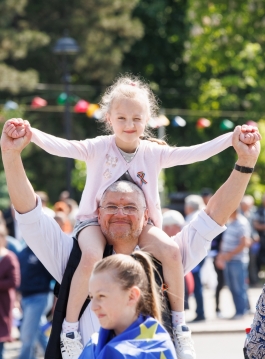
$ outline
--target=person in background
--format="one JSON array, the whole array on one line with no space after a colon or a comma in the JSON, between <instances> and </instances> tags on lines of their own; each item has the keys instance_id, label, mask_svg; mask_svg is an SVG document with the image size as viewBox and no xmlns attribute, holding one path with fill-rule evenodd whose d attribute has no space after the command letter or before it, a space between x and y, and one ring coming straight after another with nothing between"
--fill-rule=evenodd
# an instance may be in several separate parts
<instances>
[{"instance_id":1,"label":"person in background","mask_svg":"<svg viewBox=\"0 0 265 359\"><path fill-rule=\"evenodd\" d=\"M223 316L220 310L219 304L220 302L220 293L222 289L224 286L224 277L223 268L219 268L216 264L216 259L218 254L220 250L220 246L222 237L222 233L212 240L211 249L209 252L208 257L212 258L214 268L216 273L217 281L217 285L215 289L215 300L216 308L215 306L216 316L219 318L223 318ZM213 194L213 193L212 189L208 188L203 188L201 192L201 195L203 199L205 206L208 203Z\"/></svg>"},{"instance_id":2,"label":"person in background","mask_svg":"<svg viewBox=\"0 0 265 359\"><path fill-rule=\"evenodd\" d=\"M259 281L258 272L258 255L260 248L260 238L258 233L254 226L253 222L257 209L254 205L254 197L250 195L245 195L242 199L240 206L240 213L244 215L248 220L250 224L251 228L251 244L249 250L249 263L248 270L249 280L249 284L253 286L257 285Z\"/></svg>"},{"instance_id":3,"label":"person in background","mask_svg":"<svg viewBox=\"0 0 265 359\"><path fill-rule=\"evenodd\" d=\"M73 231L73 227L69 218L70 209L68 205L64 202L63 201L59 201L55 203L53 207L55 212L55 216L63 218L64 217L63 222L64 220L64 229L63 229L65 233L72 233Z\"/></svg>"},{"instance_id":4,"label":"person in background","mask_svg":"<svg viewBox=\"0 0 265 359\"><path fill-rule=\"evenodd\" d=\"M21 241L16 240L16 239L9 235L7 235L6 237L7 245L6 243L6 248L12 252L17 256L19 252L23 249L24 245L24 240L23 242ZM0 209L0 224L3 224L6 228L6 223L3 214L3 213ZM8 233L7 227L6 230Z\"/></svg>"},{"instance_id":5,"label":"person in background","mask_svg":"<svg viewBox=\"0 0 265 359\"><path fill-rule=\"evenodd\" d=\"M257 263L258 261L258 271L260 271L263 264L265 264L265 194L263 194L262 199L262 203L260 207L257 210L254 215L253 222L254 229L258 232L260 240L260 250L259 248Z\"/></svg>"},{"instance_id":6,"label":"person in background","mask_svg":"<svg viewBox=\"0 0 265 359\"><path fill-rule=\"evenodd\" d=\"M66 198L64 202L68 205L69 209L69 212L68 217L71 223L73 228L74 228L75 225L78 212L78 204L75 200L71 198Z\"/></svg>"},{"instance_id":7,"label":"person in background","mask_svg":"<svg viewBox=\"0 0 265 359\"><path fill-rule=\"evenodd\" d=\"M250 236L251 234L251 229L248 220L237 210L232 213L227 224L227 228L223 234L220 253L218 255L217 262L221 268L223 262L225 281L231 291L236 311L235 315L230 319L241 319L245 314L249 308L249 304L247 294L247 285L246 280L247 276L248 256L248 248L251 242Z\"/></svg>"},{"instance_id":8,"label":"person in background","mask_svg":"<svg viewBox=\"0 0 265 359\"><path fill-rule=\"evenodd\" d=\"M203 288L201 280L201 269L204 263L205 259L203 259L191 272L193 276L194 282L194 295L196 303L196 317L191 321L193 322L204 321L205 319L204 307L203 296ZM190 195L185 198L184 203L185 220L188 224L190 222L195 218L196 218L201 209L205 207L202 197L198 195Z\"/></svg>"},{"instance_id":9,"label":"person in background","mask_svg":"<svg viewBox=\"0 0 265 359\"><path fill-rule=\"evenodd\" d=\"M68 199L70 198L70 192L66 190L64 191L62 191L59 196L59 201L63 201L64 202Z\"/></svg>"},{"instance_id":10,"label":"person in background","mask_svg":"<svg viewBox=\"0 0 265 359\"><path fill-rule=\"evenodd\" d=\"M6 248L7 242L6 238L7 234L7 230L5 224L0 222L0 359L3 359L3 355L4 343L7 342L12 341L11 333L13 318L12 312L16 298L16 289L20 283L20 272L19 263L17 258L15 254L10 251Z\"/></svg>"},{"instance_id":11,"label":"person in background","mask_svg":"<svg viewBox=\"0 0 265 359\"><path fill-rule=\"evenodd\" d=\"M18 289L21 294L21 304L23 312L23 317L20 329L20 337L22 344L19 359L34 359L35 355L34 354L36 342L38 341L45 352L47 346L48 340L47 336L41 332L40 325L45 323L41 323L41 318L46 313L50 290L50 283L53 278L27 245L18 255L21 271L21 283Z\"/></svg>"},{"instance_id":12,"label":"person in background","mask_svg":"<svg viewBox=\"0 0 265 359\"><path fill-rule=\"evenodd\" d=\"M199 195L191 194L186 197L184 201L184 205L185 221L186 223L190 223L192 219L196 217L202 208L206 207L205 206L204 202L201 196Z\"/></svg>"},{"instance_id":13,"label":"person in background","mask_svg":"<svg viewBox=\"0 0 265 359\"><path fill-rule=\"evenodd\" d=\"M219 264L217 259L221 248L222 234L219 234L218 236L214 238L211 245L211 249L209 253L210 257L212 255L214 268L217 276L217 285L215 291L215 300L216 306L215 310L216 312L216 316L219 318L223 318L223 316L221 312L219 304L220 304L220 293L225 284L224 273L224 263Z\"/></svg>"},{"instance_id":14,"label":"person in background","mask_svg":"<svg viewBox=\"0 0 265 359\"><path fill-rule=\"evenodd\" d=\"M166 234L170 237L172 237L179 233L185 225L186 224L185 220L183 216L179 211L173 210L167 210L163 212L163 225L162 227ZM193 276L190 272L185 275L185 295L184 308L185 310L189 309L188 298L191 293L193 293L194 287L194 281Z\"/></svg>"},{"instance_id":15,"label":"person in background","mask_svg":"<svg viewBox=\"0 0 265 359\"><path fill-rule=\"evenodd\" d=\"M65 213L61 212L57 212L54 217L55 220L58 224L62 230L63 232L67 233L68 228L67 219L67 215L66 217Z\"/></svg>"},{"instance_id":16,"label":"person in background","mask_svg":"<svg viewBox=\"0 0 265 359\"><path fill-rule=\"evenodd\" d=\"M201 196L205 205L207 205L207 204L212 196L213 196L213 190L209 188L203 188L201 191Z\"/></svg>"},{"instance_id":17,"label":"person in background","mask_svg":"<svg viewBox=\"0 0 265 359\"><path fill-rule=\"evenodd\" d=\"M49 198L47 193L43 191L36 191L36 194L41 198L43 210L44 212L45 213L50 216L53 217L55 216L55 212L50 208L48 206Z\"/></svg>"},{"instance_id":18,"label":"person in background","mask_svg":"<svg viewBox=\"0 0 265 359\"><path fill-rule=\"evenodd\" d=\"M8 231L8 235L14 238L20 242L20 243L23 242L23 239L16 220L15 217L14 210L12 204L10 204L10 207L9 207L3 211L3 217L5 221L7 230Z\"/></svg>"},{"instance_id":19,"label":"person in background","mask_svg":"<svg viewBox=\"0 0 265 359\"><path fill-rule=\"evenodd\" d=\"M170 237L174 236L181 231L185 224L186 224L185 220L183 216L179 211L173 210L168 210L163 213L163 218L162 227L164 232Z\"/></svg>"}]
</instances>

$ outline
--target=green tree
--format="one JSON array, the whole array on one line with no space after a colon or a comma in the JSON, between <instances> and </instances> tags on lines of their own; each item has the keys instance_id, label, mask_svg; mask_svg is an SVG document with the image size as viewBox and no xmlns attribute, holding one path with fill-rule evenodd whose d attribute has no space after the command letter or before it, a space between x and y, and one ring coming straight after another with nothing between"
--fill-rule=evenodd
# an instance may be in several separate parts
<instances>
[{"instance_id":1,"label":"green tree","mask_svg":"<svg viewBox=\"0 0 265 359\"><path fill-rule=\"evenodd\" d=\"M139 0L125 1L115 0L111 1L105 0L78 0L74 1L68 0L63 1L57 0L50 2L42 0L38 1L28 0L28 4L25 10L25 19L33 29L39 29L47 34L51 40L52 45L67 31L68 35L76 40L80 47L81 51L72 61L71 67L73 71L72 82L80 84L87 84L98 86L110 84L119 71L125 53L129 51L133 43L143 35L143 27L138 19L132 16L132 12ZM51 48L45 47L27 57L27 62L34 63L40 74L40 81L51 83L60 81L61 73L61 64L56 63L55 56L51 54Z\"/></svg>"},{"instance_id":2,"label":"green tree","mask_svg":"<svg viewBox=\"0 0 265 359\"><path fill-rule=\"evenodd\" d=\"M234 110L234 115L231 119L236 124L242 124L249 120L259 121L264 111L264 105L262 100L265 87L265 61L263 55L265 44L264 29L265 25L264 20L265 11L263 1L259 0L216 2L189 0L188 5L188 10L186 14L186 20L190 30L184 43L185 49L183 56L185 64L185 82L192 95L187 102L188 108L195 110ZM236 156L232 150L226 150L225 152L205 162L192 165L185 168L185 173L173 169L168 172L169 186L173 183L172 179L178 177L177 182L185 188L191 188L198 191L203 185L216 189L225 178L233 166ZM181 136L180 143L187 135L189 128L194 137L201 142L214 137L220 134L220 123L224 118L217 114L208 117L212 122L212 126L204 130L194 130L196 118L188 117L188 126L184 129L175 129L185 133ZM251 193L254 193L254 181L256 186L263 183L265 162L261 155L258 163L256 176L253 176ZM250 117L242 117L238 111L243 111Z\"/></svg>"},{"instance_id":3,"label":"green tree","mask_svg":"<svg viewBox=\"0 0 265 359\"><path fill-rule=\"evenodd\" d=\"M187 64L188 86L193 89L198 88L197 95L190 103L191 108L196 109L217 110L221 109L242 110L253 112L264 112L262 97L265 86L265 62L263 54L265 46L265 39L264 32L265 26L264 19L265 13L264 2L260 0L214 2L190 0L187 15L187 20L190 25L189 39L185 43L185 49L184 60Z\"/></svg>"},{"instance_id":4,"label":"green tree","mask_svg":"<svg viewBox=\"0 0 265 359\"><path fill-rule=\"evenodd\" d=\"M4 0L0 2L0 12L1 16L0 21L0 90L6 90L16 94L22 89L32 89L35 87L38 80L38 72L32 68L21 70L16 65L17 61L26 58L30 51L36 50L38 48L45 45L49 42L49 37L41 31L31 29L25 21L23 21L23 17L27 0Z\"/></svg>"},{"instance_id":5,"label":"green tree","mask_svg":"<svg viewBox=\"0 0 265 359\"><path fill-rule=\"evenodd\" d=\"M135 9L134 15L139 18L144 25L144 36L133 45L131 51L124 57L123 67L124 71L128 71L141 76L149 82L152 88L160 100L161 106L167 108L178 107L182 108L185 107L187 94L183 75L185 67L183 60L184 43L188 34L188 28L185 21L187 8L187 2L183 0L141 0Z\"/></svg>"}]
</instances>

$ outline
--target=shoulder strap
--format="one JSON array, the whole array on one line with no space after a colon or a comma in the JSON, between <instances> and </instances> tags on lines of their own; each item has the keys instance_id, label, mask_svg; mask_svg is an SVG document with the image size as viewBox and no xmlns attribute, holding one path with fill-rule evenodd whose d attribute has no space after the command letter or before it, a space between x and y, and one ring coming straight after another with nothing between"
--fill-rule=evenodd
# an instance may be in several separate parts
<instances>
[{"instance_id":1,"label":"shoulder strap","mask_svg":"<svg viewBox=\"0 0 265 359\"><path fill-rule=\"evenodd\" d=\"M173 338L172 320L171 309L168 297L166 290L163 289L164 282L162 265L161 262L156 259L156 258L152 257L153 261L154 264L156 268L155 275L155 279L157 284L160 289L160 291L162 298L162 317L163 325L172 338Z\"/></svg>"}]
</instances>

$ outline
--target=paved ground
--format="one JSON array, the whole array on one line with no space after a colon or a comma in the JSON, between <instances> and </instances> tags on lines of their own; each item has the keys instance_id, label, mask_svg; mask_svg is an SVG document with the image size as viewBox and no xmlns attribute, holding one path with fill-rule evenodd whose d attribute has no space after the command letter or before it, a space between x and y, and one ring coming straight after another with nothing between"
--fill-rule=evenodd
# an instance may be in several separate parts
<instances>
[{"instance_id":1,"label":"paved ground","mask_svg":"<svg viewBox=\"0 0 265 359\"><path fill-rule=\"evenodd\" d=\"M215 303L214 294L213 290L204 289L204 299L205 313L207 320L202 322L194 323L190 323L189 325L193 333L211 333L215 332L219 333L224 332L244 332L245 328L250 327L253 319L253 314L255 310L256 303L258 299L262 289L262 287L258 288L250 288L248 293L252 314L246 315L244 319L238 320L229 320L235 313L235 311L230 291L226 287L222 289L220 296L220 308L225 319L220 319L216 317L215 312ZM190 306L190 310L186 311L186 320L188 321L194 319L195 315L195 307L196 309L195 301L192 296L189 301Z\"/></svg>"},{"instance_id":2,"label":"paved ground","mask_svg":"<svg viewBox=\"0 0 265 359\"><path fill-rule=\"evenodd\" d=\"M193 336L194 344L196 352L197 359L244 359L243 353L244 333L214 333L200 334L194 333Z\"/></svg>"},{"instance_id":3,"label":"paved ground","mask_svg":"<svg viewBox=\"0 0 265 359\"><path fill-rule=\"evenodd\" d=\"M207 289L204 290L205 313L207 320L203 322L189 324L190 327L193 333L193 337L197 354L197 359L243 359L243 354L242 350L245 336L244 332L245 328L251 325L253 318L253 314L247 315L244 319L238 320L229 320L234 314L234 307L229 289L225 288L221 291L220 306L223 314L226 319L218 319L215 315L215 309L214 294L213 290ZM15 342L6 344L5 346L4 359L17 359L19 354L20 342L21 341L17 340ZM249 297L251 308L254 312L256 302L261 292L261 287L259 288L253 288L249 289ZM192 296L189 301L190 309L186 313L186 318L188 322L195 317L195 301ZM43 357L40 352L37 358L41 359Z\"/></svg>"}]
</instances>

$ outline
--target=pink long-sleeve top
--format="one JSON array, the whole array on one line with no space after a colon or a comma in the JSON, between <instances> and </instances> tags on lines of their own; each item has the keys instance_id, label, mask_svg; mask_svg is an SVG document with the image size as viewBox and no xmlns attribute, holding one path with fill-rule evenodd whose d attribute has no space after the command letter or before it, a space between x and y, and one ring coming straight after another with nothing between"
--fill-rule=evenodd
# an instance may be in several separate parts
<instances>
[{"instance_id":1,"label":"pink long-sleeve top","mask_svg":"<svg viewBox=\"0 0 265 359\"><path fill-rule=\"evenodd\" d=\"M33 133L32 137L32 141L47 152L54 155L71 158L86 162L87 172L86 182L81 199L77 219L81 221L97 217L97 211L100 200L106 188L119 179L124 173L128 171L133 180L143 191L145 195L150 217L155 225L160 228L162 227L162 217L158 187L158 176L162 168L167 168L179 165L184 165L205 160L219 153L232 145L232 133L227 133L212 140L201 144L188 147L173 147L165 145L161 145L147 140L141 140L137 153L131 162L127 163L121 154L115 142L115 135L101 136L91 139L80 141L62 139L45 133L36 129L32 129Z\"/></svg>"}]
</instances>

